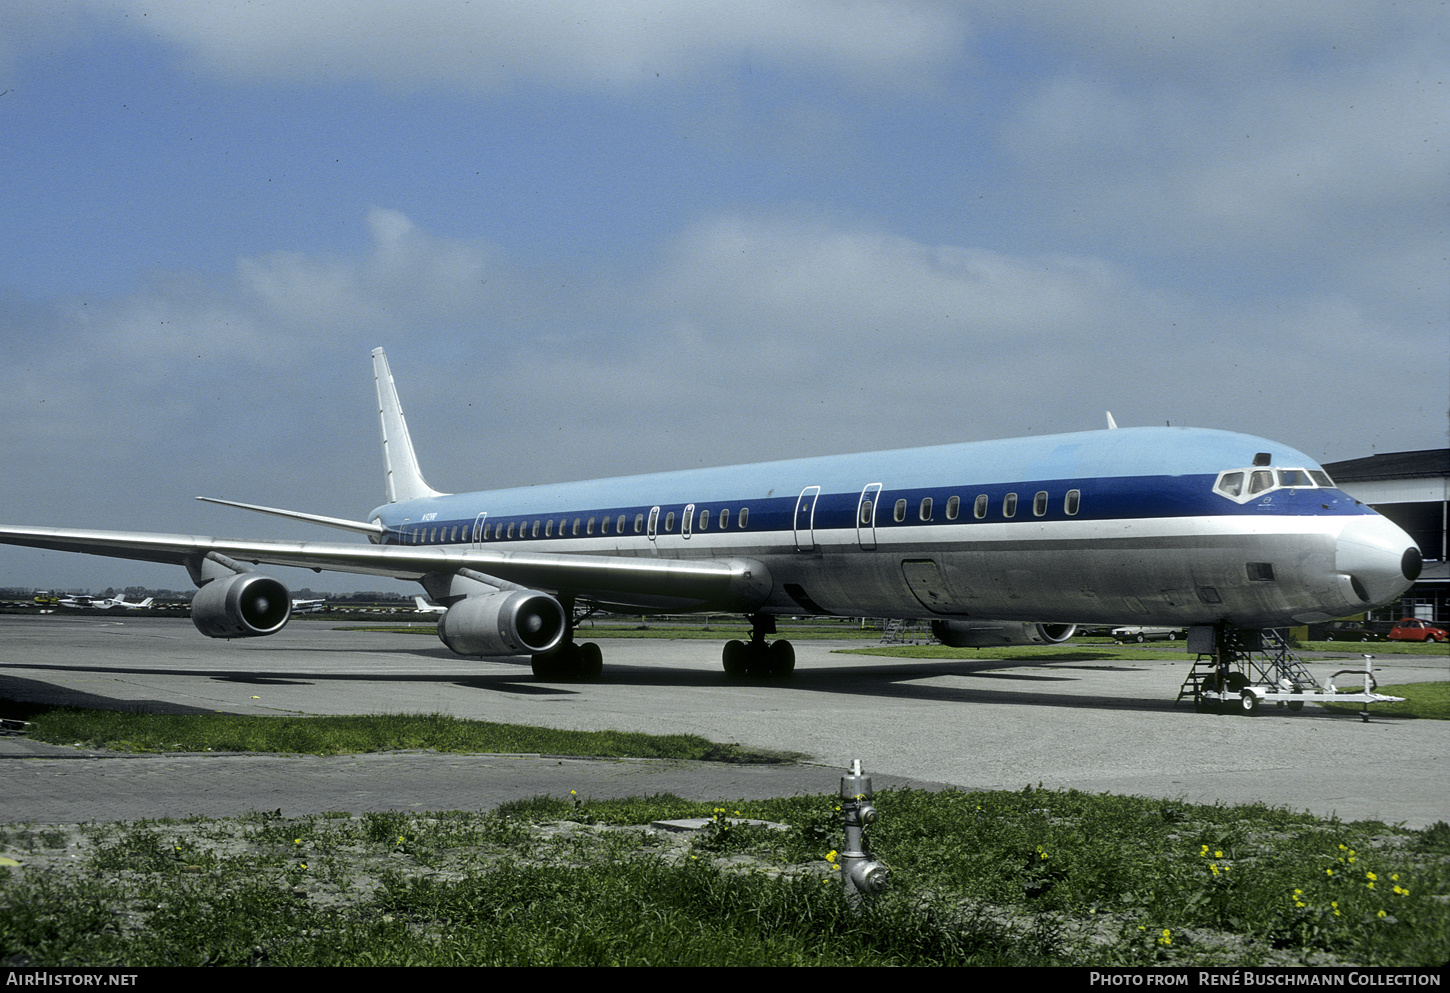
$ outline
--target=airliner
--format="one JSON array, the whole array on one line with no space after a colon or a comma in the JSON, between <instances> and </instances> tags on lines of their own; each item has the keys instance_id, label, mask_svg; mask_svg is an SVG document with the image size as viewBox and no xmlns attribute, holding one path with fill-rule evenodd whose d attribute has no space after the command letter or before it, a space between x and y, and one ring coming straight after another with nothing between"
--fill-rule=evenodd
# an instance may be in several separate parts
<instances>
[{"instance_id":1,"label":"airliner","mask_svg":"<svg viewBox=\"0 0 1450 993\"><path fill-rule=\"evenodd\" d=\"M433 490L420 470L386 356L380 347L372 355L382 434L386 502L360 521L203 497L199 499L360 534L368 543L222 539L202 536L20 526L0 527L0 542L183 565L198 588L191 615L200 632L215 639L271 635L288 623L292 600L282 583L251 568L262 563L415 580L442 607L438 635L451 651L469 657L529 656L537 679L565 680L598 678L604 661L598 645L574 641L576 623L592 612L735 612L750 619L751 639L724 644L722 666L732 676L786 677L796 666L791 643L773 638L779 615L869 616L929 620L938 639L953 647L1062 642L1081 624L1258 629L1333 619L1391 602L1419 576L1422 555L1406 532L1340 490L1312 458L1287 446L1250 435L1184 427L1116 427L1095 431L800 459L454 494Z\"/></svg>"}]
</instances>

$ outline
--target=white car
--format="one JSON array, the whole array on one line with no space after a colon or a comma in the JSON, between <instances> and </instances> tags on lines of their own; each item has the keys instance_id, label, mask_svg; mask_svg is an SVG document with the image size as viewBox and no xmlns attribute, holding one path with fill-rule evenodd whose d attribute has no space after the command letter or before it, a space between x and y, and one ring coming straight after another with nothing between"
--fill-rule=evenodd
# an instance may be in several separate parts
<instances>
[{"instance_id":1,"label":"white car","mask_svg":"<svg viewBox=\"0 0 1450 993\"><path fill-rule=\"evenodd\" d=\"M1140 643L1151 640L1162 640L1175 641L1184 636L1184 632L1180 629L1167 627L1127 626L1113 629L1111 633L1114 640L1121 643L1130 641Z\"/></svg>"}]
</instances>

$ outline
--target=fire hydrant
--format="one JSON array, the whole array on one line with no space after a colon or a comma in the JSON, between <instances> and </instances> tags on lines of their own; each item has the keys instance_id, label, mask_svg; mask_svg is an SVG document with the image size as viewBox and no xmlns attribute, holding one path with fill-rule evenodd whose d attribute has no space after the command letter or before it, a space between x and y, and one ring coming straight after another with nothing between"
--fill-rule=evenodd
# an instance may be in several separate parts
<instances>
[{"instance_id":1,"label":"fire hydrant","mask_svg":"<svg viewBox=\"0 0 1450 993\"><path fill-rule=\"evenodd\" d=\"M866 829L876 820L877 812L871 801L874 796L870 778L861 774L861 763L859 759L853 761L851 773L840 779L840 800L845 833L845 848L839 855L843 884L847 896L854 900L865 894L873 894L887 887L890 873L888 867L872 858L866 839Z\"/></svg>"}]
</instances>

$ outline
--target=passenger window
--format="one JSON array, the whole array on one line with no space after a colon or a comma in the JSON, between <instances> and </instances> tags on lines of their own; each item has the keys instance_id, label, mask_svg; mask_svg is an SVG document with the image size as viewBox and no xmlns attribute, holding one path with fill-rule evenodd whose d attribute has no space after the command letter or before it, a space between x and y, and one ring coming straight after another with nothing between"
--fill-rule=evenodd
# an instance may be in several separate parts
<instances>
[{"instance_id":1,"label":"passenger window","mask_svg":"<svg viewBox=\"0 0 1450 993\"><path fill-rule=\"evenodd\" d=\"M747 526L749 514L748 506L740 509L738 517L738 527L744 530Z\"/></svg>"},{"instance_id":2,"label":"passenger window","mask_svg":"<svg viewBox=\"0 0 1450 993\"><path fill-rule=\"evenodd\" d=\"M1069 516L1074 516L1079 512L1080 506L1080 490L1076 489L1072 489L1067 492L1064 502L1064 513Z\"/></svg>"},{"instance_id":3,"label":"passenger window","mask_svg":"<svg viewBox=\"0 0 1450 993\"><path fill-rule=\"evenodd\" d=\"M894 521L899 522L904 521L906 513L907 501L904 499L899 499L896 503L894 509Z\"/></svg>"},{"instance_id":4,"label":"passenger window","mask_svg":"<svg viewBox=\"0 0 1450 993\"><path fill-rule=\"evenodd\" d=\"M699 528L702 532L708 529L710 518L710 511L707 509L700 511L699 524Z\"/></svg>"},{"instance_id":5,"label":"passenger window","mask_svg":"<svg viewBox=\"0 0 1450 993\"><path fill-rule=\"evenodd\" d=\"M1011 518L1015 516L1017 505L1017 493L1009 493L1004 497L1003 506L1003 516L1006 518Z\"/></svg>"},{"instance_id":6,"label":"passenger window","mask_svg":"<svg viewBox=\"0 0 1450 993\"><path fill-rule=\"evenodd\" d=\"M1040 517L1045 515L1047 509L1049 497L1047 491L1038 491L1034 496L1033 509L1034 516Z\"/></svg>"},{"instance_id":7,"label":"passenger window","mask_svg":"<svg viewBox=\"0 0 1450 993\"><path fill-rule=\"evenodd\" d=\"M868 526L871 524L874 507L873 501L869 500L863 500L860 506L859 524L862 526Z\"/></svg>"},{"instance_id":8,"label":"passenger window","mask_svg":"<svg viewBox=\"0 0 1450 993\"><path fill-rule=\"evenodd\" d=\"M926 497L921 500L919 511L919 518L923 521L928 521L932 519L933 501L932 497Z\"/></svg>"},{"instance_id":9,"label":"passenger window","mask_svg":"<svg viewBox=\"0 0 1450 993\"><path fill-rule=\"evenodd\" d=\"M596 521L594 517L588 519L586 526L586 535L593 535Z\"/></svg>"},{"instance_id":10,"label":"passenger window","mask_svg":"<svg viewBox=\"0 0 1450 993\"><path fill-rule=\"evenodd\" d=\"M643 532L644 522L644 515L641 513L636 515L634 526L634 532L638 534Z\"/></svg>"},{"instance_id":11,"label":"passenger window","mask_svg":"<svg viewBox=\"0 0 1450 993\"><path fill-rule=\"evenodd\" d=\"M983 519L987 515L989 508L989 497L985 494L981 494L976 497L974 508L974 516L978 519Z\"/></svg>"},{"instance_id":12,"label":"passenger window","mask_svg":"<svg viewBox=\"0 0 1450 993\"><path fill-rule=\"evenodd\" d=\"M624 534L625 530L626 515L622 514L618 516L616 523L616 532L621 535Z\"/></svg>"},{"instance_id":13,"label":"passenger window","mask_svg":"<svg viewBox=\"0 0 1450 993\"><path fill-rule=\"evenodd\" d=\"M553 522L551 518L545 522L545 529L544 531L545 537L551 537L553 530Z\"/></svg>"},{"instance_id":14,"label":"passenger window","mask_svg":"<svg viewBox=\"0 0 1450 993\"><path fill-rule=\"evenodd\" d=\"M610 519L607 515L601 518L601 534L608 534L610 530Z\"/></svg>"},{"instance_id":15,"label":"passenger window","mask_svg":"<svg viewBox=\"0 0 1450 993\"><path fill-rule=\"evenodd\" d=\"M667 533L672 532L675 518L675 513L672 511L667 513L665 517L664 530Z\"/></svg>"},{"instance_id":16,"label":"passenger window","mask_svg":"<svg viewBox=\"0 0 1450 993\"><path fill-rule=\"evenodd\" d=\"M720 529L723 530L727 528L729 523L730 513L729 509L724 509L720 512L719 525Z\"/></svg>"},{"instance_id":17,"label":"passenger window","mask_svg":"<svg viewBox=\"0 0 1450 993\"><path fill-rule=\"evenodd\" d=\"M539 537L540 527L540 520L536 520L532 523L531 536L535 538Z\"/></svg>"},{"instance_id":18,"label":"passenger window","mask_svg":"<svg viewBox=\"0 0 1450 993\"><path fill-rule=\"evenodd\" d=\"M513 522L509 522L507 530L507 537L511 539L514 537L515 524Z\"/></svg>"},{"instance_id":19,"label":"passenger window","mask_svg":"<svg viewBox=\"0 0 1450 993\"><path fill-rule=\"evenodd\" d=\"M577 518L573 520L572 531L572 536L579 536L581 524L581 519Z\"/></svg>"},{"instance_id":20,"label":"passenger window","mask_svg":"<svg viewBox=\"0 0 1450 993\"><path fill-rule=\"evenodd\" d=\"M960 506L960 498L954 495L949 498L946 507L946 516L948 520L955 520L958 518Z\"/></svg>"}]
</instances>

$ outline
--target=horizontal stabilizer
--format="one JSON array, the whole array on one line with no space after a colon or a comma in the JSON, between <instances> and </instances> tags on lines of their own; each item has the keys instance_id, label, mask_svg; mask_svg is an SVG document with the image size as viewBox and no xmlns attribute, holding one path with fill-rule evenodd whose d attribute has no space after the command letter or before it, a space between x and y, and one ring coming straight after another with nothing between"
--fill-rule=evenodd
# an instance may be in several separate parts
<instances>
[{"instance_id":1,"label":"horizontal stabilizer","mask_svg":"<svg viewBox=\"0 0 1450 993\"><path fill-rule=\"evenodd\" d=\"M277 516L369 535L380 536L386 531L380 523L356 521L244 503L216 498L198 496L198 500Z\"/></svg>"}]
</instances>

